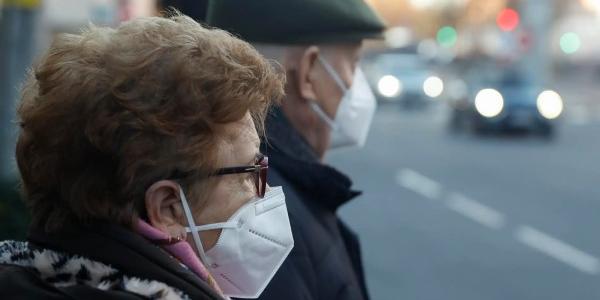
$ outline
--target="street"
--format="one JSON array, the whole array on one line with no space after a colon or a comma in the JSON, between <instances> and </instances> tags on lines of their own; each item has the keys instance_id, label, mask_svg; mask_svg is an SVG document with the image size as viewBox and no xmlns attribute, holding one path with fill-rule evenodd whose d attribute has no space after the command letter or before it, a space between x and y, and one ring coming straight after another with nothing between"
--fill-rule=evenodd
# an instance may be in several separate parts
<instances>
[{"instance_id":1,"label":"street","mask_svg":"<svg viewBox=\"0 0 600 300\"><path fill-rule=\"evenodd\" d=\"M333 151L327 158L327 162L347 173L364 194L342 208L339 215L360 235L367 280L372 299L499 299L600 299L600 118L591 112L580 118L580 111L589 112L593 109L574 109L572 114L566 113L555 140L549 142L534 136L475 137L468 135L453 135L447 131L444 107L440 106L421 112L400 111L395 104L379 105L366 147L362 149Z\"/></svg>"},{"instance_id":2,"label":"street","mask_svg":"<svg viewBox=\"0 0 600 300\"><path fill-rule=\"evenodd\" d=\"M316 165L311 152L348 176L362 194L338 209L338 215L358 236L370 300L600 300L600 0L329 0L325 1L121 0L0 0L0 247L0 297L39 298L31 295L96 295L164 298L278 297L259 295L276 273L270 288L294 299L344 300L364 298L362 280L353 281L357 245L350 245L328 207L291 205L286 219L282 193L266 193L268 158L255 155L255 129L264 129L261 118L254 118L266 103L279 103L281 114L265 123L266 150L287 191L297 191L297 201L322 201L331 195L349 195L345 183ZM485 134L483 129L519 128L532 124L540 134ZM324 150L330 133L345 135L344 147ZM453 124L481 135L450 130L451 106L457 110ZM328 186L305 184L305 178L329 179ZM364 148L344 148L362 143L370 123L369 135ZM379 104L370 124L375 101ZM296 135L310 142L303 146Z\"/></svg>"}]
</instances>

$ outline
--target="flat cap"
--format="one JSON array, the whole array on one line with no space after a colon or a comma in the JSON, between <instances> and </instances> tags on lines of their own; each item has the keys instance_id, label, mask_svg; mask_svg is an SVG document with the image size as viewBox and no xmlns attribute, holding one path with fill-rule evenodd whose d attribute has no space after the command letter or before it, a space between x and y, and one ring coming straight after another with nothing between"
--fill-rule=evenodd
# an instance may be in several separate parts
<instances>
[{"instance_id":1,"label":"flat cap","mask_svg":"<svg viewBox=\"0 0 600 300\"><path fill-rule=\"evenodd\" d=\"M250 42L276 44L338 43L359 41L371 38L380 38L385 27L384 23L371 7L362 0L210 0L206 20L208 25L224 29Z\"/></svg>"}]
</instances>

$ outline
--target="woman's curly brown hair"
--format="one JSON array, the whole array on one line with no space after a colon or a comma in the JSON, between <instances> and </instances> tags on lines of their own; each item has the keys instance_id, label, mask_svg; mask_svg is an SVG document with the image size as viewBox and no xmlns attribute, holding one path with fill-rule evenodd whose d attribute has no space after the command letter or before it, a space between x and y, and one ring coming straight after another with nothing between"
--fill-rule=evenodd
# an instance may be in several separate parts
<instances>
[{"instance_id":1,"label":"woman's curly brown hair","mask_svg":"<svg viewBox=\"0 0 600 300\"><path fill-rule=\"evenodd\" d=\"M266 112L272 101L282 97L284 76L248 44L221 30L205 28L188 17L177 14L168 18L153 17L137 19L123 24L115 29L90 26L79 35L64 34L56 38L48 51L33 69L24 87L18 114L22 128L18 140L16 155L22 178L25 199L31 210L33 225L53 231L70 222L80 223L101 220L130 226L135 216L139 215L145 191L156 180L168 178L175 171L195 171L208 174L216 168L215 161L221 125L239 120L250 111L260 133Z\"/></svg>"}]
</instances>

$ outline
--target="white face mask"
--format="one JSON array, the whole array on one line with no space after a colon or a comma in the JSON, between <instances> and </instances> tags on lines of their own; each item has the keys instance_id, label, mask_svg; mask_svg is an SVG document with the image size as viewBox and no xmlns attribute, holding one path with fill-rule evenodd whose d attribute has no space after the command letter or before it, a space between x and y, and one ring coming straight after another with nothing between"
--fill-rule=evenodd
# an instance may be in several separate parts
<instances>
[{"instance_id":1,"label":"white face mask","mask_svg":"<svg viewBox=\"0 0 600 300\"><path fill-rule=\"evenodd\" d=\"M258 298L290 252L294 244L285 201L285 196L281 187L272 187L263 198L256 198L245 204L225 222L196 226L189 206L182 189L180 187L180 195L188 224L187 232L191 232L200 257L226 296L241 298ZM221 234L215 246L205 252L198 231L221 229Z\"/></svg>"},{"instance_id":2,"label":"white face mask","mask_svg":"<svg viewBox=\"0 0 600 300\"><path fill-rule=\"evenodd\" d=\"M353 85L348 89L338 74L329 63L319 56L319 60L329 74L344 93L336 113L334 121L315 102L311 102L311 106L316 113L328 124L332 131L331 142L329 148L336 148L348 146L364 146L376 107L376 101L373 93L369 86L365 76L361 69L357 67L354 73Z\"/></svg>"}]
</instances>

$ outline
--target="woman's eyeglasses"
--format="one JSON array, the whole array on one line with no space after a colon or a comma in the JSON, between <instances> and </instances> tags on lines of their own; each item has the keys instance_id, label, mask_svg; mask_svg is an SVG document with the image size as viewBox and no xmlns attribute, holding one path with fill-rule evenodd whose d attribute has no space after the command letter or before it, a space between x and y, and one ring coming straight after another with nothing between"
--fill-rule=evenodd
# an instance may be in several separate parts
<instances>
[{"instance_id":1,"label":"woman's eyeglasses","mask_svg":"<svg viewBox=\"0 0 600 300\"><path fill-rule=\"evenodd\" d=\"M222 168L218 169L213 176L218 176L232 174L250 173L254 173L254 177L257 194L260 198L264 197L266 190L267 177L268 165L268 158L262 154L258 154L257 157L256 164L252 165Z\"/></svg>"},{"instance_id":2,"label":"woman's eyeglasses","mask_svg":"<svg viewBox=\"0 0 600 300\"><path fill-rule=\"evenodd\" d=\"M256 162L254 165L220 168L213 174L210 176L219 176L233 174L253 173L255 185L258 197L263 198L266 192L267 177L268 163L268 158L262 154L258 154L256 158ZM184 178L193 174L192 172L183 172L177 171L169 178L174 179L180 179Z\"/></svg>"}]
</instances>

